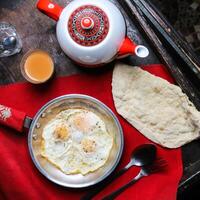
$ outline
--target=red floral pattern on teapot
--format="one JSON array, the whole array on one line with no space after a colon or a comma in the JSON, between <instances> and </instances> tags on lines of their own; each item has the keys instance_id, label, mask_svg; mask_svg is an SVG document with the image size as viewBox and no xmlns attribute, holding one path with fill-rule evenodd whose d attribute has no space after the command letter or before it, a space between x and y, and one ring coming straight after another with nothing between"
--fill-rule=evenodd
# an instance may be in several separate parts
<instances>
[{"instance_id":1,"label":"red floral pattern on teapot","mask_svg":"<svg viewBox=\"0 0 200 200\"><path fill-rule=\"evenodd\" d=\"M116 58L122 58L129 55L135 55L142 58L148 57L149 51L145 46L135 44L127 35L127 28L125 19L118 7L109 0L73 0L64 8L49 0L38 0L37 7L40 11L57 21L57 28L56 32L58 41L62 49L72 60L81 65L87 67L97 67L110 62Z\"/></svg>"}]
</instances>

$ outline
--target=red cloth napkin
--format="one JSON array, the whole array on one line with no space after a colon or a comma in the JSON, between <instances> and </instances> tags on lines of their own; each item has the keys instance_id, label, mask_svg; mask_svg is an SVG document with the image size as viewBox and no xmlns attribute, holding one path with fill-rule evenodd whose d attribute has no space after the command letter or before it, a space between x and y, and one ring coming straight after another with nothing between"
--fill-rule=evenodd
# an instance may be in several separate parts
<instances>
[{"instance_id":1,"label":"red cloth napkin","mask_svg":"<svg viewBox=\"0 0 200 200\"><path fill-rule=\"evenodd\" d=\"M137 145L151 142L141 134L125 120L117 114L114 105L111 90L112 68L97 74L89 74L75 75L68 77L63 77L55 79L45 85L32 85L28 83L22 83L9 85L0 87L0 103L26 112L29 116L33 117L38 110L46 103L50 100L61 95L73 93L77 93L90 95L102 101L114 111L121 123L124 133L125 144L121 162L117 169L121 168L128 163L132 151ZM51 182L41 175L34 165L30 157L27 144L27 133L17 133L11 129L0 126L0 195L1 199L27 199L31 200L48 199L67 199L72 200L79 199L87 191L77 189L75 190L62 187ZM164 158L168 163L168 167L165 173L155 174L144 178L122 193L117 199L126 200L124 199L145 200L172 200L176 199L176 195L178 184L182 174L182 168L181 149L170 150L158 146L158 154ZM134 167L125 174L115 181L101 193L95 199L99 199L104 195L125 184L135 176L139 169ZM144 68L144 69L173 83L173 81L162 65L152 65Z\"/></svg>"}]
</instances>

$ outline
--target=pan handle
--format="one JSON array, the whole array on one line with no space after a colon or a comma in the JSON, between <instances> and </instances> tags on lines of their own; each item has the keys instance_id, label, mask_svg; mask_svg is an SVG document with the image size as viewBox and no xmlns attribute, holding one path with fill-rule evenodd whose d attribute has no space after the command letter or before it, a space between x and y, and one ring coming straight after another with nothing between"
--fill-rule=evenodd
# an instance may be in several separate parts
<instances>
[{"instance_id":1,"label":"pan handle","mask_svg":"<svg viewBox=\"0 0 200 200\"><path fill-rule=\"evenodd\" d=\"M0 124L7 126L16 130L20 132L22 132L24 127L25 121L27 124L27 118L25 113L17 110L0 104Z\"/></svg>"}]
</instances>

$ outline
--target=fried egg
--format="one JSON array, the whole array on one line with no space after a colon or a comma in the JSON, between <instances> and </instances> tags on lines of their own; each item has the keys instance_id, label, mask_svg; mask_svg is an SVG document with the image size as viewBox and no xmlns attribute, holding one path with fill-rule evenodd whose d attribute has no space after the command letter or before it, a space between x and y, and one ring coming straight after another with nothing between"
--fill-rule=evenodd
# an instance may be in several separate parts
<instances>
[{"instance_id":1,"label":"fried egg","mask_svg":"<svg viewBox=\"0 0 200 200\"><path fill-rule=\"evenodd\" d=\"M66 174L75 174L80 173L84 175L94 171L98 169L103 166L106 162L108 158L113 145L113 138L107 130L104 121L98 116L94 113L90 111L82 109L70 109L62 111L58 114L44 127L42 135L43 140L42 145L42 156L46 158L50 162Z\"/></svg>"}]
</instances>

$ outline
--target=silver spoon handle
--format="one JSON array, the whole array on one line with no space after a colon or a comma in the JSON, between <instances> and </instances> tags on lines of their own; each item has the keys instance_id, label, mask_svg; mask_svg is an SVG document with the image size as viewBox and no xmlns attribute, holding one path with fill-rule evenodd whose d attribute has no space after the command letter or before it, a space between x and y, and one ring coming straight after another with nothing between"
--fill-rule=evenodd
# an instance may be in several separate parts
<instances>
[{"instance_id":1,"label":"silver spoon handle","mask_svg":"<svg viewBox=\"0 0 200 200\"><path fill-rule=\"evenodd\" d=\"M108 195L103 198L102 200L112 200L114 199L125 190L136 182L140 179L145 176L142 171L141 169L140 171L137 175L136 177L126 184L120 188Z\"/></svg>"},{"instance_id":2,"label":"silver spoon handle","mask_svg":"<svg viewBox=\"0 0 200 200\"><path fill-rule=\"evenodd\" d=\"M134 165L130 162L125 166L125 167L118 171L114 174L109 177L104 181L100 183L100 184L89 190L89 192L80 199L82 200L90 200L96 195L100 192L113 181L123 174L132 166Z\"/></svg>"}]
</instances>

